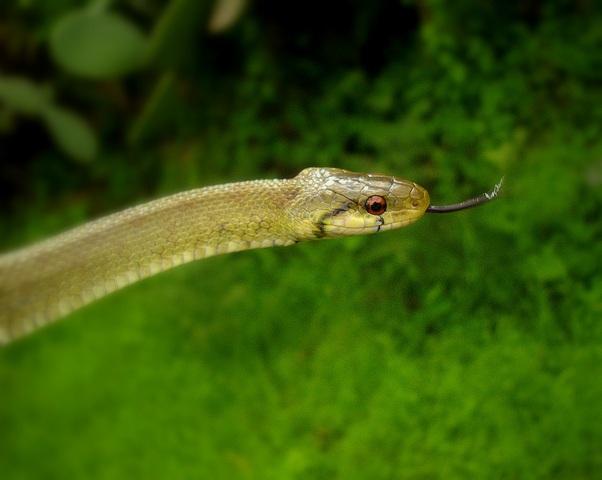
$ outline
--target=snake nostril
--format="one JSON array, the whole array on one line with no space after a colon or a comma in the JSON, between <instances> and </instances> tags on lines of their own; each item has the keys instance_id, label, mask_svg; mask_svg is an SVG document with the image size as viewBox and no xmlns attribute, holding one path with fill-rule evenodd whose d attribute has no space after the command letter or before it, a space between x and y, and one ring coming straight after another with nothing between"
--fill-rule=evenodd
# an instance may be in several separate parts
<instances>
[{"instance_id":1,"label":"snake nostril","mask_svg":"<svg viewBox=\"0 0 602 480\"><path fill-rule=\"evenodd\" d=\"M415 200L414 199L411 203L412 207L417 208L419 206L419 202Z\"/></svg>"}]
</instances>

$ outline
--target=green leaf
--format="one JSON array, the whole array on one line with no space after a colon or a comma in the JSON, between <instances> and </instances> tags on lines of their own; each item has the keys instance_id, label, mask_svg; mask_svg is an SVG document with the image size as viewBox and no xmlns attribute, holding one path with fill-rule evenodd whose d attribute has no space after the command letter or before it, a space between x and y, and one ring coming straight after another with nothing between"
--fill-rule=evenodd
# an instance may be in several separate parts
<instances>
[{"instance_id":1,"label":"green leaf","mask_svg":"<svg viewBox=\"0 0 602 480\"><path fill-rule=\"evenodd\" d=\"M5 104L8 108L18 113L30 115L37 115L47 106L51 98L48 88L39 86L24 77L10 77L0 76L0 101Z\"/></svg>"},{"instance_id":2,"label":"green leaf","mask_svg":"<svg viewBox=\"0 0 602 480\"><path fill-rule=\"evenodd\" d=\"M55 25L51 33L50 44L52 53L57 63L70 72L83 76L96 79L114 78L128 73L140 67L147 58L148 44L146 36L133 24L119 15L107 12L90 12L80 11L66 16Z\"/></svg>"},{"instance_id":3,"label":"green leaf","mask_svg":"<svg viewBox=\"0 0 602 480\"><path fill-rule=\"evenodd\" d=\"M48 129L58 146L69 156L77 160L86 162L91 160L97 155L98 147L96 136L94 132L85 121L71 111L55 106L51 106L42 112L42 116L46 123Z\"/></svg>"}]
</instances>

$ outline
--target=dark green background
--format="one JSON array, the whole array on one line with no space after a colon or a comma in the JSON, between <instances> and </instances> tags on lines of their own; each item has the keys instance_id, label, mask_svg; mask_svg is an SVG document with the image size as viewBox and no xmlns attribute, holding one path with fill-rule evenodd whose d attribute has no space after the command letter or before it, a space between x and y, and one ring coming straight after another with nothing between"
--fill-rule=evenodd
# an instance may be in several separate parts
<instances>
[{"instance_id":1,"label":"dark green background","mask_svg":"<svg viewBox=\"0 0 602 480\"><path fill-rule=\"evenodd\" d=\"M87 122L100 145L96 157L83 160L65 152L36 116L0 107L0 130L1 245L7 250L137 202L197 186L253 178L289 177L309 165L396 174L424 185L435 204L454 202L486 191L505 174L503 197L481 208L444 216L426 216L415 225L392 233L226 255L183 266L116 293L0 351L0 476L4 479L58 478L409 479L600 479L602 464L602 6L597 1L351 0L289 2L255 0L230 29L217 35L205 34L209 2L115 0L109 7L152 39L152 55L126 75L92 80L69 72L51 55L49 45L57 24L82 4L76 1L11 1L0 6L0 73L50 87L56 103Z\"/></svg>"}]
</instances>

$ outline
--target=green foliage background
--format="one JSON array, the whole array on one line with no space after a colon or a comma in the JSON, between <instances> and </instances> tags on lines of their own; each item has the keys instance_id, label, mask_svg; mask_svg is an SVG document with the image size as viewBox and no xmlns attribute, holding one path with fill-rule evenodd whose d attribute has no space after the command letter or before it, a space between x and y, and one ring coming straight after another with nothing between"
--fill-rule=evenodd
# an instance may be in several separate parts
<instances>
[{"instance_id":1,"label":"green foliage background","mask_svg":"<svg viewBox=\"0 0 602 480\"><path fill-rule=\"evenodd\" d=\"M445 216L427 216L412 227L388 234L226 255L187 265L132 286L0 351L0 468L2 479L56 478L427 479L481 478L498 479L600 478L602 458L602 5L595 1L348 0L289 2L253 1L229 30L211 36L206 31L211 2L114 0L103 5L148 36L149 50L126 74L87 79L66 69L51 53L52 38L61 21L83 5L78 1L11 1L0 6L0 75L27 85L72 120L46 129L42 109L24 110L10 93L0 99L1 244L6 249L47 236L84 220L157 196L202 185L252 178L289 177L308 165L390 173L411 179L427 187L435 204L451 203L487 190L504 174L506 180L503 198L482 208ZM91 135L78 156L78 128Z\"/></svg>"}]
</instances>

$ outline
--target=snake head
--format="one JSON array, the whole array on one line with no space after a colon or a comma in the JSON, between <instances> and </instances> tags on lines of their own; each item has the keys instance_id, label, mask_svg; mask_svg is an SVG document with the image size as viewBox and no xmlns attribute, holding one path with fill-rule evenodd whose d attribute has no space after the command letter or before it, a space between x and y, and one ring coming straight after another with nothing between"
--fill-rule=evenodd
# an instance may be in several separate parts
<instances>
[{"instance_id":1,"label":"snake head","mask_svg":"<svg viewBox=\"0 0 602 480\"><path fill-rule=\"evenodd\" d=\"M395 229L411 224L421 218L429 205L429 195L425 189L413 182L388 175L358 173L332 168L307 168L292 180L299 184L304 192L309 192L304 200L295 202L295 210L303 220L300 224L304 239L313 234L313 238L333 238L360 235Z\"/></svg>"}]
</instances>

